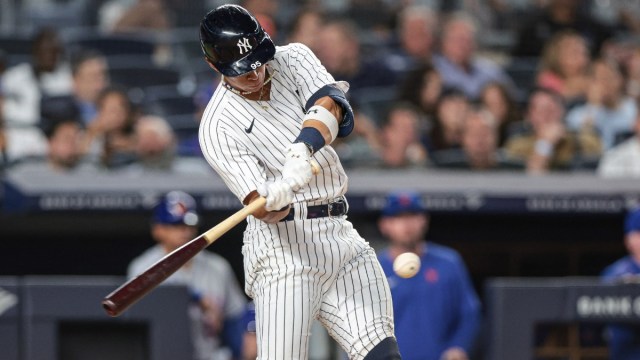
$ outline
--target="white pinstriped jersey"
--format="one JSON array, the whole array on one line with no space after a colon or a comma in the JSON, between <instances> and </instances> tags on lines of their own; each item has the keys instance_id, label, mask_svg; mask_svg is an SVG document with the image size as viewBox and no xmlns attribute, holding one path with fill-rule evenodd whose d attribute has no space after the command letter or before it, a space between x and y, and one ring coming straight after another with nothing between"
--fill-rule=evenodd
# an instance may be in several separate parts
<instances>
[{"instance_id":1,"label":"white pinstriped jersey","mask_svg":"<svg viewBox=\"0 0 640 360\"><path fill-rule=\"evenodd\" d=\"M252 101L232 92L220 84L211 99L203 115L200 127L200 142L202 150L208 162L218 173L229 188L241 201L261 183L281 178L281 172L285 159L284 149L299 135L305 110L304 106L308 98L322 87L335 81L309 49L302 44L291 44L277 49L274 59L268 63L268 71L273 74L269 101ZM345 194L347 186L347 176L343 169L333 148L327 145L313 155L321 170L302 191L296 194L294 202L316 202L320 200L329 200Z\"/></svg>"},{"instance_id":2,"label":"white pinstriped jersey","mask_svg":"<svg viewBox=\"0 0 640 360\"><path fill-rule=\"evenodd\" d=\"M312 320L318 319L352 359L363 359L374 346L384 339L393 336L393 314L390 291L384 274L374 251L352 226L345 216L306 218L307 205L325 204L347 191L347 177L334 150L327 145L313 155L321 170L294 198L295 220L268 224L249 216L242 250L244 258L245 290L256 303L256 329L259 359L307 359ZM200 127L200 144L207 160L218 173L232 192L242 201L263 182L279 180L285 159L285 150L300 134L306 100L322 86L336 82L309 49L300 43L276 48L275 58L267 63L269 73L273 74L269 101L248 100L221 85L217 89L204 112Z\"/></svg>"}]
</instances>

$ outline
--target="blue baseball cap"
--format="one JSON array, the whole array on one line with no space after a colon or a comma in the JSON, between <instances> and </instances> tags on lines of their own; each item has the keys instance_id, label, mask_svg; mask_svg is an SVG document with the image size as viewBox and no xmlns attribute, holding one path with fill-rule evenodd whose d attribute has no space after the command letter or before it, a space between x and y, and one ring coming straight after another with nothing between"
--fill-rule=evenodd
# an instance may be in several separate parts
<instances>
[{"instance_id":1,"label":"blue baseball cap","mask_svg":"<svg viewBox=\"0 0 640 360\"><path fill-rule=\"evenodd\" d=\"M157 224L180 225L184 225L197 226L199 219L199 217L196 211L196 200L190 195L181 191L171 191L162 197L153 210L152 222Z\"/></svg>"},{"instance_id":2,"label":"blue baseball cap","mask_svg":"<svg viewBox=\"0 0 640 360\"><path fill-rule=\"evenodd\" d=\"M382 210L382 216L396 216L405 213L424 213L426 212L419 194L415 192L404 191L402 192L394 192L388 195L384 206Z\"/></svg>"},{"instance_id":3,"label":"blue baseball cap","mask_svg":"<svg viewBox=\"0 0 640 360\"><path fill-rule=\"evenodd\" d=\"M625 221L625 227L624 231L626 235L632 232L640 232L640 207L630 210L627 214Z\"/></svg>"}]
</instances>

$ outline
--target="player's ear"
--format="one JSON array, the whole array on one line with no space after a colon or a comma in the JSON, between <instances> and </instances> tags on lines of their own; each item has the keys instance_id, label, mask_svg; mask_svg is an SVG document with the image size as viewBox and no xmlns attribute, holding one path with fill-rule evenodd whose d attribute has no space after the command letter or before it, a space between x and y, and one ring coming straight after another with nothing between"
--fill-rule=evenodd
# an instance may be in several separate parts
<instances>
[{"instance_id":1,"label":"player's ear","mask_svg":"<svg viewBox=\"0 0 640 360\"><path fill-rule=\"evenodd\" d=\"M160 243L160 239L162 239L163 233L163 229L162 225L155 223L151 225L151 233L153 238L156 242Z\"/></svg>"},{"instance_id":2,"label":"player's ear","mask_svg":"<svg viewBox=\"0 0 640 360\"><path fill-rule=\"evenodd\" d=\"M388 233L389 222L387 218L383 216L378 219L378 228L381 234L386 237Z\"/></svg>"}]
</instances>

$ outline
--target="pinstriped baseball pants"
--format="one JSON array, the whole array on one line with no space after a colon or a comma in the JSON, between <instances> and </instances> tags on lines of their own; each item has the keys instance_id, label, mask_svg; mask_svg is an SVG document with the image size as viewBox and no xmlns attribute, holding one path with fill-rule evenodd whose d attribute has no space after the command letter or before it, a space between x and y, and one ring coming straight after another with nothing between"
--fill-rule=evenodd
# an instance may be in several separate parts
<instances>
[{"instance_id":1,"label":"pinstriped baseball pants","mask_svg":"<svg viewBox=\"0 0 640 360\"><path fill-rule=\"evenodd\" d=\"M352 359L362 359L378 342L393 335L393 313L391 296L385 276L378 262L375 252L344 217L320 218L288 221L275 224L266 224L251 218L244 235L243 255L246 281L245 289L256 305L256 328L258 343L258 359L307 359L310 331L313 320L317 318Z\"/></svg>"}]
</instances>

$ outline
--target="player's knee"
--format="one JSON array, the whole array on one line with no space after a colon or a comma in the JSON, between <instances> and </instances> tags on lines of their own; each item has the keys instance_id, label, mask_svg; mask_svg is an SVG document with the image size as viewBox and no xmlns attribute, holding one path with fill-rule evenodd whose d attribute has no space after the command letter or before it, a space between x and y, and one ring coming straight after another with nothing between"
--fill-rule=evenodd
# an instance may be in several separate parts
<instances>
[{"instance_id":1,"label":"player's knee","mask_svg":"<svg viewBox=\"0 0 640 360\"><path fill-rule=\"evenodd\" d=\"M374 347L366 356L363 360L401 360L401 357L396 339L392 337L388 337L383 340Z\"/></svg>"}]
</instances>

